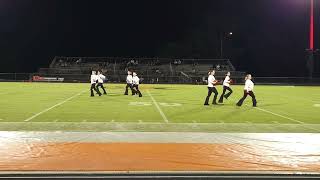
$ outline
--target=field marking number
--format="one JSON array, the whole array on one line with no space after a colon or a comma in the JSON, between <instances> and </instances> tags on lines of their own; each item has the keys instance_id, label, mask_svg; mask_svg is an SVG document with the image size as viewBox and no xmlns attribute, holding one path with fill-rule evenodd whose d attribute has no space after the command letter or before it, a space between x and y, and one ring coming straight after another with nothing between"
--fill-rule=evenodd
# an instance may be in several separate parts
<instances>
[{"instance_id":1,"label":"field marking number","mask_svg":"<svg viewBox=\"0 0 320 180\"><path fill-rule=\"evenodd\" d=\"M153 104L150 102L130 102L129 105L136 106L150 106ZM166 107L173 107L182 106L182 104L176 103L170 103L160 102L159 105Z\"/></svg>"},{"instance_id":2,"label":"field marking number","mask_svg":"<svg viewBox=\"0 0 320 180\"><path fill-rule=\"evenodd\" d=\"M177 103L159 103L161 106L170 107L183 106L181 104Z\"/></svg>"},{"instance_id":3,"label":"field marking number","mask_svg":"<svg viewBox=\"0 0 320 180\"><path fill-rule=\"evenodd\" d=\"M136 106L150 106L153 105L149 102L130 102L129 105Z\"/></svg>"}]
</instances>

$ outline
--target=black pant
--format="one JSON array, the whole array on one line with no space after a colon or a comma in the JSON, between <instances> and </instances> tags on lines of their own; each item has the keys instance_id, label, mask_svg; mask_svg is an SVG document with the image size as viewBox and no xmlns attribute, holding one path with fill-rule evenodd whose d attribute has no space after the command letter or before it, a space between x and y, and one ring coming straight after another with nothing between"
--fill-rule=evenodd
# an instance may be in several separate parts
<instances>
[{"instance_id":1,"label":"black pant","mask_svg":"<svg viewBox=\"0 0 320 180\"><path fill-rule=\"evenodd\" d=\"M227 86L223 86L223 92L221 96L220 95L219 103L223 103L223 98L224 96L227 100L228 98L233 92L231 88ZM226 91L226 90L230 91L226 94L225 95Z\"/></svg>"},{"instance_id":2,"label":"black pant","mask_svg":"<svg viewBox=\"0 0 320 180\"><path fill-rule=\"evenodd\" d=\"M96 88L96 84L94 83L95 84L91 84L91 89L90 87L91 95L92 96L94 96L94 94L93 90L100 95L98 96L101 96L101 94L99 90L99 89Z\"/></svg>"},{"instance_id":3,"label":"black pant","mask_svg":"<svg viewBox=\"0 0 320 180\"><path fill-rule=\"evenodd\" d=\"M128 95L128 88L130 88L132 93L133 96L135 94L133 88L132 84L129 84L127 83L124 95Z\"/></svg>"},{"instance_id":4,"label":"black pant","mask_svg":"<svg viewBox=\"0 0 320 180\"><path fill-rule=\"evenodd\" d=\"M205 101L204 105L209 105L209 100L212 93L213 92L215 94L213 99L213 103L211 104L217 104L216 99L217 101L218 92L216 88L214 87L208 87L208 94Z\"/></svg>"},{"instance_id":5,"label":"black pant","mask_svg":"<svg viewBox=\"0 0 320 180\"><path fill-rule=\"evenodd\" d=\"M254 108L257 104L257 102L254 94L253 91L246 92L248 91L244 90L244 94L242 98L238 101L237 105L240 106L241 106L248 95L252 97L252 101Z\"/></svg>"},{"instance_id":6,"label":"black pant","mask_svg":"<svg viewBox=\"0 0 320 180\"><path fill-rule=\"evenodd\" d=\"M100 86L101 87L105 95L106 94L107 94L105 89L103 85L103 83L98 83L98 85L96 87L98 91Z\"/></svg>"},{"instance_id":7,"label":"black pant","mask_svg":"<svg viewBox=\"0 0 320 180\"><path fill-rule=\"evenodd\" d=\"M135 84L134 86L133 84L133 89L135 92L136 93L140 96L138 97L142 97L142 95L139 89L139 85Z\"/></svg>"}]
</instances>

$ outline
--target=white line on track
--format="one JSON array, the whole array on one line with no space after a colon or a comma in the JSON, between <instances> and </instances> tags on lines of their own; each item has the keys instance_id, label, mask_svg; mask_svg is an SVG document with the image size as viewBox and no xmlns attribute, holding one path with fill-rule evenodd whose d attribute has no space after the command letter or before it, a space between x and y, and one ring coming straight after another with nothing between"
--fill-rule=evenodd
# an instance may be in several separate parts
<instances>
[{"instance_id":1,"label":"white line on track","mask_svg":"<svg viewBox=\"0 0 320 180\"><path fill-rule=\"evenodd\" d=\"M84 91L82 91L68 98L63 101L56 104L38 113L24 120L25 121L27 122L32 120L33 119L46 112L51 110L52 109L61 105L75 98L76 97L77 97L86 91L85 89Z\"/></svg>"},{"instance_id":2,"label":"white line on track","mask_svg":"<svg viewBox=\"0 0 320 180\"><path fill-rule=\"evenodd\" d=\"M160 114L165 122L168 123L169 123L169 121L166 116L161 109L156 101L153 97L151 93L150 93L148 89L147 92L151 99L155 105Z\"/></svg>"}]
</instances>

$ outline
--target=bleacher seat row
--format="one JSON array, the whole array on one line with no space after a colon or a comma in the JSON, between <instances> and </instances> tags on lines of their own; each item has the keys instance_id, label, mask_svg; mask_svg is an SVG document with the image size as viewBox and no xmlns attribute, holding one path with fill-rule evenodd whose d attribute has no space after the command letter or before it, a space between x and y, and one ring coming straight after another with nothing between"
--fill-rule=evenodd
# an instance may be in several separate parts
<instances>
[{"instance_id":1,"label":"bleacher seat row","mask_svg":"<svg viewBox=\"0 0 320 180\"><path fill-rule=\"evenodd\" d=\"M206 76L209 69L214 69L217 71L216 76L222 78L227 71L231 71L234 77L243 77L244 72L235 71L235 69L228 59L181 59L159 58L136 58L102 57L60 57L56 56L53 60L49 68L43 68L39 69L39 75L52 75L64 77L66 81L87 81L89 75L92 70L101 70L107 75L108 81L115 82L120 82L124 81L128 70L133 70L137 72L143 81L147 83L201 83Z\"/></svg>"}]
</instances>

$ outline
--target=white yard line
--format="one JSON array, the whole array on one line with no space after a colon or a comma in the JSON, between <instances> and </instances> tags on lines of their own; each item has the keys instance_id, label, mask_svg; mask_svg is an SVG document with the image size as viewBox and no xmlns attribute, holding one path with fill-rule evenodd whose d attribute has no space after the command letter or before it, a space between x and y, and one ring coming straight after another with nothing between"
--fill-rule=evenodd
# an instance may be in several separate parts
<instances>
[{"instance_id":1,"label":"white yard line","mask_svg":"<svg viewBox=\"0 0 320 180\"><path fill-rule=\"evenodd\" d=\"M256 109L258 109L259 110L273 115L286 119L296 122L302 124L304 124L304 122L297 120L291 118L286 116L275 113L258 107L253 108Z\"/></svg>"},{"instance_id":2,"label":"white yard line","mask_svg":"<svg viewBox=\"0 0 320 180\"><path fill-rule=\"evenodd\" d=\"M168 123L169 123L169 122L166 116L159 106L158 104L149 91L148 89L147 92L151 99L155 105L160 114L165 122Z\"/></svg>"},{"instance_id":3,"label":"white yard line","mask_svg":"<svg viewBox=\"0 0 320 180\"><path fill-rule=\"evenodd\" d=\"M255 109L271 114L282 118L287 119L300 124L303 125L305 125L306 126L307 124L303 122L289 117L275 113L258 107L255 107ZM318 129L313 128L309 127L305 127L312 130L318 131L319 132L320 130ZM288 96L279 95L283 97L287 97ZM238 95L238 93L233 94L236 95ZM310 100L305 100L308 101L310 102ZM277 123L280 124L282 123ZM247 104L246 106L248 106Z\"/></svg>"},{"instance_id":4,"label":"white yard line","mask_svg":"<svg viewBox=\"0 0 320 180\"><path fill-rule=\"evenodd\" d=\"M26 122L30 121L35 118L44 113L51 110L52 109L61 105L71 100L76 97L77 97L86 91L84 90L85 91L81 91L81 92L74 95L68 98L63 101L56 104L38 113L24 120Z\"/></svg>"},{"instance_id":5,"label":"white yard line","mask_svg":"<svg viewBox=\"0 0 320 180\"><path fill-rule=\"evenodd\" d=\"M294 122L296 122L300 124L305 126L307 124L303 122L289 117L278 114L264 109L257 107L255 107L255 109L268 113L269 113L276 116L286 119L290 120ZM309 127L305 127L310 129L312 130L316 130L314 131L320 132L320 130L318 129L313 128Z\"/></svg>"}]
</instances>

